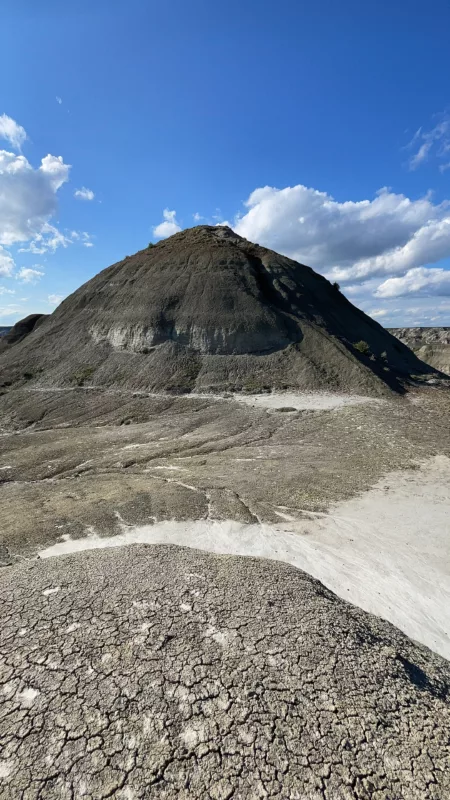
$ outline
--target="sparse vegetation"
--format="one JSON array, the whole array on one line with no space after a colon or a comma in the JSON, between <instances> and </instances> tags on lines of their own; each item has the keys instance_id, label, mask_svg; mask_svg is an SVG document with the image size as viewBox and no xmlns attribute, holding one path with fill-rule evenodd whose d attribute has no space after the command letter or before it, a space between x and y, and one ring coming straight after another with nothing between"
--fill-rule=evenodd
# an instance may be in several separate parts
<instances>
[{"instance_id":1,"label":"sparse vegetation","mask_svg":"<svg viewBox=\"0 0 450 800\"><path fill-rule=\"evenodd\" d=\"M24 372L23 374L23 378L26 380L31 380L34 376L34 374L30 372Z\"/></svg>"},{"instance_id":2,"label":"sparse vegetation","mask_svg":"<svg viewBox=\"0 0 450 800\"><path fill-rule=\"evenodd\" d=\"M155 246L155 243L151 242L149 242L148 245L148 249L149 249Z\"/></svg>"},{"instance_id":3,"label":"sparse vegetation","mask_svg":"<svg viewBox=\"0 0 450 800\"><path fill-rule=\"evenodd\" d=\"M92 376L94 372L94 368L90 366L87 366L82 368L75 373L70 377L70 383L76 384L78 386L83 386L88 379Z\"/></svg>"},{"instance_id":4,"label":"sparse vegetation","mask_svg":"<svg viewBox=\"0 0 450 800\"><path fill-rule=\"evenodd\" d=\"M361 340L355 343L354 344L354 348L364 355L369 356L371 352L369 346L367 342L363 340Z\"/></svg>"},{"instance_id":5,"label":"sparse vegetation","mask_svg":"<svg viewBox=\"0 0 450 800\"><path fill-rule=\"evenodd\" d=\"M340 284L336 281L332 283L332 287L337 291L340 291Z\"/></svg>"}]
</instances>

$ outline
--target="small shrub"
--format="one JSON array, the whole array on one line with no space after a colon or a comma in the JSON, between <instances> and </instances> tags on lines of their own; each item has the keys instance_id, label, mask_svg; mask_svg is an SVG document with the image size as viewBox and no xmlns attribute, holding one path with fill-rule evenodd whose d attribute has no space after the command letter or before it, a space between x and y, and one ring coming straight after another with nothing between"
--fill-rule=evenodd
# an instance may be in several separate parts
<instances>
[{"instance_id":1,"label":"small shrub","mask_svg":"<svg viewBox=\"0 0 450 800\"><path fill-rule=\"evenodd\" d=\"M23 377L25 380L29 380L33 378L34 377L33 373L29 372L25 372L23 373Z\"/></svg>"},{"instance_id":2,"label":"small shrub","mask_svg":"<svg viewBox=\"0 0 450 800\"><path fill-rule=\"evenodd\" d=\"M380 358L384 360L385 361L387 361L387 352L385 351L383 351L380 356Z\"/></svg>"},{"instance_id":3,"label":"small shrub","mask_svg":"<svg viewBox=\"0 0 450 800\"><path fill-rule=\"evenodd\" d=\"M363 340L360 340L354 344L354 348L364 355L370 355L370 348L367 342Z\"/></svg>"},{"instance_id":4,"label":"small shrub","mask_svg":"<svg viewBox=\"0 0 450 800\"><path fill-rule=\"evenodd\" d=\"M332 287L337 291L340 291L340 284L336 281L332 283Z\"/></svg>"},{"instance_id":5,"label":"small shrub","mask_svg":"<svg viewBox=\"0 0 450 800\"><path fill-rule=\"evenodd\" d=\"M149 242L148 245L148 249L149 249L155 246L156 245L152 242Z\"/></svg>"},{"instance_id":6,"label":"small shrub","mask_svg":"<svg viewBox=\"0 0 450 800\"><path fill-rule=\"evenodd\" d=\"M78 386L83 386L86 380L90 378L94 372L94 368L90 366L86 366L75 373L69 378L70 382L75 384Z\"/></svg>"}]
</instances>

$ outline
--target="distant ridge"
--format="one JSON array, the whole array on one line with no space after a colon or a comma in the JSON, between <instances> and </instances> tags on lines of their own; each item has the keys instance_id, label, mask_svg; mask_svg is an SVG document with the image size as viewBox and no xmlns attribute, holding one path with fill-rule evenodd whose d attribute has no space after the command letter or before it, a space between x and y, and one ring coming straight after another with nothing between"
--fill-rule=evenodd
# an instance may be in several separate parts
<instances>
[{"instance_id":1,"label":"distant ridge","mask_svg":"<svg viewBox=\"0 0 450 800\"><path fill-rule=\"evenodd\" d=\"M414 327L392 328L388 330L401 341L413 350L420 359L434 368L450 376L450 327L437 327Z\"/></svg>"}]
</instances>

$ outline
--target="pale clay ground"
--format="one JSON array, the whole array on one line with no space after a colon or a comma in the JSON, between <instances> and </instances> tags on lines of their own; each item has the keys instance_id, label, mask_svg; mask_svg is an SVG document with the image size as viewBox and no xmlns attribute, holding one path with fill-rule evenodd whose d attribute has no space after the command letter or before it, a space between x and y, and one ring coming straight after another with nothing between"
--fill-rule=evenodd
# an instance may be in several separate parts
<instances>
[{"instance_id":1,"label":"pale clay ground","mask_svg":"<svg viewBox=\"0 0 450 800\"><path fill-rule=\"evenodd\" d=\"M450 460L448 456L446 410L428 403L434 396L418 394L398 403L364 397L314 393L276 393L228 397L192 396L172 400L154 395L128 400L117 394L98 395L94 391L66 393L67 400L58 401L44 428L5 433L5 459L0 465L7 482L3 485L6 544L20 559L40 552L41 557L139 542L180 544L216 553L259 556L283 561L304 569L343 598L394 623L408 635L450 659L450 547ZM93 409L79 427L59 428L67 404L69 417L77 409ZM117 413L133 415L133 426L110 426ZM54 402L32 392L37 399L36 419ZM295 414L272 413L279 409L297 409ZM135 419L138 402L144 422ZM104 419L98 405L109 409ZM91 427L97 419L106 427ZM129 450L131 461L122 461Z\"/></svg>"},{"instance_id":2,"label":"pale clay ground","mask_svg":"<svg viewBox=\"0 0 450 800\"><path fill-rule=\"evenodd\" d=\"M244 394L235 396L235 400L260 408L274 409L287 408L291 408L297 411L304 410L329 410L341 408L348 406L370 403L379 403L384 402L370 397L355 395L342 395L325 392L312 392L308 393L292 392L273 392L264 394Z\"/></svg>"},{"instance_id":3,"label":"pale clay ground","mask_svg":"<svg viewBox=\"0 0 450 800\"><path fill-rule=\"evenodd\" d=\"M450 659L450 547L450 458L438 456L423 463L418 470L393 472L380 481L368 492L351 500L334 504L326 514L310 512L310 519L297 520L288 507L279 507L280 525L244 524L231 520L164 521L144 526L122 526L122 534L110 537L99 537L94 532L85 538L72 540L65 534L62 541L39 552L42 558L94 549L141 543L167 543L195 547L212 553L254 556L280 560L305 570L341 597L370 612L389 620L409 636Z\"/></svg>"}]
</instances>

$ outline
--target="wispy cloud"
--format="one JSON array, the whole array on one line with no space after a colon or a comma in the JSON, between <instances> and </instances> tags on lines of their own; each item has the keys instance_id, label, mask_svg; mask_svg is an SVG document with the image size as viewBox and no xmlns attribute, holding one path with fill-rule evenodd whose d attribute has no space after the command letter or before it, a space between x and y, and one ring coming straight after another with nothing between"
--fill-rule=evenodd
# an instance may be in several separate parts
<instances>
[{"instance_id":1,"label":"wispy cloud","mask_svg":"<svg viewBox=\"0 0 450 800\"><path fill-rule=\"evenodd\" d=\"M63 102L61 97L57 96L56 95L56 99L55 97L57 103L61 105L62 103Z\"/></svg>"},{"instance_id":2,"label":"wispy cloud","mask_svg":"<svg viewBox=\"0 0 450 800\"><path fill-rule=\"evenodd\" d=\"M450 150L450 117L446 111L435 116L436 123L430 130L426 130L422 127L418 129L405 149L415 151L410 157L408 161L408 166L410 170L415 170L425 162L433 155L439 158L444 157Z\"/></svg>"},{"instance_id":3,"label":"wispy cloud","mask_svg":"<svg viewBox=\"0 0 450 800\"><path fill-rule=\"evenodd\" d=\"M74 195L77 198L82 200L91 201L93 200L95 196L94 192L90 189L83 186L79 189L75 190Z\"/></svg>"},{"instance_id":4,"label":"wispy cloud","mask_svg":"<svg viewBox=\"0 0 450 800\"><path fill-rule=\"evenodd\" d=\"M389 313L387 309L373 309L367 312L372 318L378 319L376 318L381 318L387 316Z\"/></svg>"}]
</instances>

